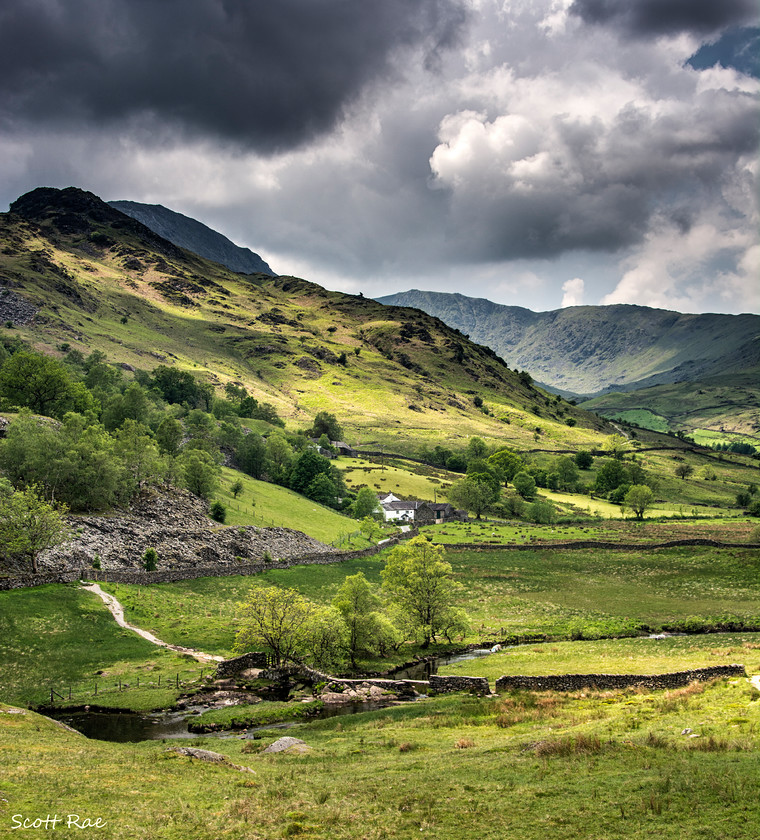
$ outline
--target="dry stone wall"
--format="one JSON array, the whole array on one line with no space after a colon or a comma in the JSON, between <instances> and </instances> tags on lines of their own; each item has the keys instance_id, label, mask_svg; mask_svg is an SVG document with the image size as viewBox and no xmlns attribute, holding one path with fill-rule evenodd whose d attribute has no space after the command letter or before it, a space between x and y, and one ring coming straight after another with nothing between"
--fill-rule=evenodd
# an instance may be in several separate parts
<instances>
[{"instance_id":1,"label":"dry stone wall","mask_svg":"<svg viewBox=\"0 0 760 840\"><path fill-rule=\"evenodd\" d=\"M478 694L488 694L491 692L488 680L484 677L460 676L448 676L430 675L429 682L431 691L437 694L457 692L463 691Z\"/></svg>"},{"instance_id":2,"label":"dry stone wall","mask_svg":"<svg viewBox=\"0 0 760 840\"><path fill-rule=\"evenodd\" d=\"M602 690L622 689L632 687L642 687L650 689L669 689L685 686L695 681L705 681L724 676L747 676L743 665L733 664L654 675L575 674L563 675L535 676L503 676L496 680L496 693L517 690L546 691L575 691L588 688Z\"/></svg>"}]
</instances>

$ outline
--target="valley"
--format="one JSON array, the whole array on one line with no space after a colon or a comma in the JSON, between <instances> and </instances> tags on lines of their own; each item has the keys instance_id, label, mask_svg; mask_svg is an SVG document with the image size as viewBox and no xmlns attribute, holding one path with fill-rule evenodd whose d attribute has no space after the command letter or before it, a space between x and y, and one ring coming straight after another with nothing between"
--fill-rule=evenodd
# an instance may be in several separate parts
<instances>
[{"instance_id":1,"label":"valley","mask_svg":"<svg viewBox=\"0 0 760 840\"><path fill-rule=\"evenodd\" d=\"M760 814L756 765L760 718L760 503L757 459L751 452L710 449L711 440L755 440L757 422L751 371L726 367L721 416L711 402L721 378L696 396L674 379L682 356L665 372L659 355L643 347L630 377L601 352L587 364L558 345L579 377L606 374L627 386L660 376L657 387L605 394L586 404L543 388L546 370L489 347L487 337L420 311L326 290L301 278L235 271L182 248L91 194L72 188L34 190L0 214L0 471L0 755L0 817L32 820L47 812L103 821L99 837L206 838L500 837L512 831L526 838L709 836L753 839ZM312 720L342 677L376 675L457 651L501 645L490 655L438 667L440 675L486 677L573 674L659 674L738 663L744 671L670 688L499 691L483 696L429 692L370 711ZM173 739L112 743L86 738L37 713L76 708L182 712L196 700L232 691L236 698L203 713L204 720L246 722L216 737L201 734L180 743L221 753L215 764L179 752ZM280 599L306 628L278 663L279 638L255 636L256 620ZM410 504L455 502L447 521L386 520L376 498L389 493ZM21 545L16 505L61 516L51 544ZM256 650L269 664L230 680L187 650L224 658ZM116 623L102 600L79 581L93 580L124 607L126 621L174 647L161 648ZM440 598L423 620L408 604L421 561ZM306 750L264 755L286 724ZM714 339L744 364L749 338L717 331ZM699 375L715 371L725 357L701 355ZM657 392L648 424L636 395ZM718 438L672 434L691 424ZM685 359L700 342L694 335L680 352ZM569 339L582 323L555 332Z\"/></svg>"}]
</instances>

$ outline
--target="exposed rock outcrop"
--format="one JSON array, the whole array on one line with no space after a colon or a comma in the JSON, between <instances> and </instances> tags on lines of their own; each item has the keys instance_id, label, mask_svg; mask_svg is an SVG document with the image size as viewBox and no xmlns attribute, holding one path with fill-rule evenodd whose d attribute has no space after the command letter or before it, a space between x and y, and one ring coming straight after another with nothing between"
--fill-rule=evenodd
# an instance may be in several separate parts
<instances>
[{"instance_id":1,"label":"exposed rock outcrop","mask_svg":"<svg viewBox=\"0 0 760 840\"><path fill-rule=\"evenodd\" d=\"M147 548L155 548L159 557L159 569L218 565L229 566L259 560L267 553L274 559L287 559L304 555L327 553L333 549L298 531L285 528L231 527L220 526L206 516L206 503L184 490L144 488L128 510L100 516L91 515L70 517L70 523L76 534L70 542L39 555L40 571L57 571L82 568L89 569L98 561L102 570L125 570L142 568L142 556Z\"/></svg>"}]
</instances>

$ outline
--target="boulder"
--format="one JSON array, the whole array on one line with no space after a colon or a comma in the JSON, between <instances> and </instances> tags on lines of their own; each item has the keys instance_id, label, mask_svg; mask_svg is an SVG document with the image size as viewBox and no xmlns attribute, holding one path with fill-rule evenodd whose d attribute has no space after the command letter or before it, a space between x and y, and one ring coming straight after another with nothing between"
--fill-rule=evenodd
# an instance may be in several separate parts
<instances>
[{"instance_id":1,"label":"boulder","mask_svg":"<svg viewBox=\"0 0 760 840\"><path fill-rule=\"evenodd\" d=\"M303 754L311 751L311 748L302 740L289 736L285 736L280 738L263 750L261 754L271 754L283 752L290 754Z\"/></svg>"}]
</instances>

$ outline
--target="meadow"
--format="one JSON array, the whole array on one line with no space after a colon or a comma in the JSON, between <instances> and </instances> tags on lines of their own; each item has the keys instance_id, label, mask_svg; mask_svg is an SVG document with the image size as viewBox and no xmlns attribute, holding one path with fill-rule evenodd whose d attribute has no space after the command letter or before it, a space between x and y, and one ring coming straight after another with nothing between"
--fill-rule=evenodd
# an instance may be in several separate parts
<instances>
[{"instance_id":1,"label":"meadow","mask_svg":"<svg viewBox=\"0 0 760 840\"><path fill-rule=\"evenodd\" d=\"M97 837L163 840L232 840L299 837L332 840L430 837L467 840L474 836L495 840L515 834L526 840L593 838L598 840L690 837L755 840L760 819L760 776L756 773L760 714L760 694L743 679L726 679L665 692L585 692L566 695L520 692L489 698L448 696L362 714L303 723L287 730L310 746L306 754L261 755L261 750L281 735L283 730L257 733L258 739L196 738L190 744L217 751L252 773L176 755L177 741L116 744L87 740L29 712L19 715L0 705L0 748L4 761L0 826L11 831L17 821L52 814L102 820ZM42 829L25 836L42 836Z\"/></svg>"},{"instance_id":2,"label":"meadow","mask_svg":"<svg viewBox=\"0 0 760 840\"><path fill-rule=\"evenodd\" d=\"M684 548L661 550L553 550L536 547L530 551L451 549L446 554L461 590L456 599L471 617L467 643L530 640L590 640L662 631L748 630L760 628L760 553L755 549ZM66 696L66 687L74 685L73 703L85 701L120 707L155 708L177 696L176 673L181 672L180 683L199 679L200 663L159 649L116 625L98 598L71 585L50 586L0 593L0 655L4 664L0 678L0 696L13 702L41 703L48 699L50 686ZM206 578L149 586L102 584L124 604L126 619L168 642L228 657L232 652L240 607L251 586L272 585L292 587L318 603L329 603L347 575L363 572L372 585L379 588L383 554L328 566L300 566L249 577ZM363 663L369 670L381 670L414 657L421 650L411 645L403 647L394 658ZM163 687L146 687L162 674Z\"/></svg>"}]
</instances>

